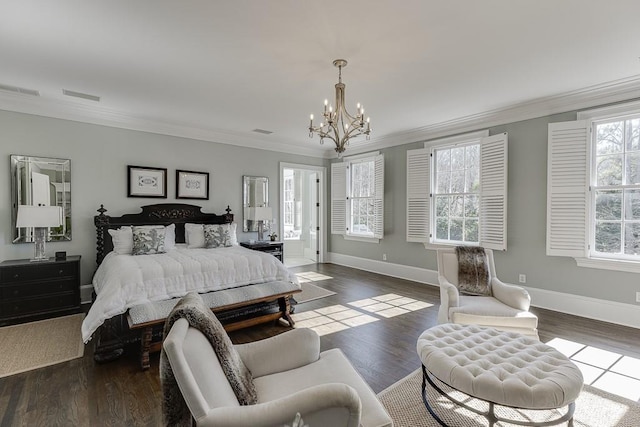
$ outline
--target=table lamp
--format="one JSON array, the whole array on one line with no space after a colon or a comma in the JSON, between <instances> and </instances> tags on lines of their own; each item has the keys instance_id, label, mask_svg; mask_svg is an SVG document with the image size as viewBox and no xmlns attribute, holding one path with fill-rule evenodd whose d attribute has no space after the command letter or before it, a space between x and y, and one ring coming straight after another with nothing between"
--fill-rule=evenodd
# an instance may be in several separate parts
<instances>
[{"instance_id":1,"label":"table lamp","mask_svg":"<svg viewBox=\"0 0 640 427\"><path fill-rule=\"evenodd\" d=\"M19 228L25 227L34 228L33 234L34 246L34 256L30 261L40 261L48 259L45 252L46 239L49 227L58 227L62 225L63 217L62 208L58 206L41 206L19 205L17 214L16 227Z\"/></svg>"},{"instance_id":2,"label":"table lamp","mask_svg":"<svg viewBox=\"0 0 640 427\"><path fill-rule=\"evenodd\" d=\"M248 220L257 221L258 225L258 241L264 241L264 221L270 221L273 217L272 209L269 207L250 207L245 209L245 214Z\"/></svg>"}]
</instances>

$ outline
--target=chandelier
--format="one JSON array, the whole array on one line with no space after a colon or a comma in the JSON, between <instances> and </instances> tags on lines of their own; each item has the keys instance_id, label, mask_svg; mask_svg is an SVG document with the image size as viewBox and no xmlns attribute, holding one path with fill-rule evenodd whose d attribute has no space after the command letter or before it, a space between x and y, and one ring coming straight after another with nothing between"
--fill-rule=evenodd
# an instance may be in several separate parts
<instances>
[{"instance_id":1,"label":"chandelier","mask_svg":"<svg viewBox=\"0 0 640 427\"><path fill-rule=\"evenodd\" d=\"M369 117L364 118L364 109L359 102L356 107L356 115L353 116L347 112L345 105L345 84L342 83L342 68L347 66L347 61L343 59L338 59L332 62L339 70L339 80L335 87L336 92L335 111L325 98L323 116L325 121L321 122L319 126L314 126L313 122L314 116L310 114L309 137L312 139L314 132L320 136L320 144L324 144L324 139L327 138L333 141L336 145L335 150L339 156L345 151L350 139L365 134L368 141L369 139L371 130Z\"/></svg>"}]
</instances>

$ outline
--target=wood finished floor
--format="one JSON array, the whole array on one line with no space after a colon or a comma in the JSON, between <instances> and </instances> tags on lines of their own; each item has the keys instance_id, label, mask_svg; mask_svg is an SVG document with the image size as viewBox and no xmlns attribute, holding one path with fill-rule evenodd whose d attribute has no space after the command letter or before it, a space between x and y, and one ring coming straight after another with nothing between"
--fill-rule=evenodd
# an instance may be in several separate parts
<instances>
[{"instance_id":1,"label":"wood finished floor","mask_svg":"<svg viewBox=\"0 0 640 427\"><path fill-rule=\"evenodd\" d=\"M158 355L152 355L152 368L145 372L140 371L133 350L115 362L99 365L93 362L91 345L88 345L83 358L5 378L0 379L0 427L19 426L161 426L161 390L158 372ZM343 305L361 299L392 293L431 303L431 307L323 336L321 340L323 350L336 347L341 348L355 367L377 393L421 366L414 346L421 331L436 324L439 299L438 288L331 264L323 264L292 268L296 272L314 271L332 278L316 282L316 284L336 292L336 295L298 305L297 313L338 304ZM639 330L540 309L532 309L540 318L540 337L544 343L555 336L640 359ZM268 324L232 333L233 342L240 343L263 338L288 330L284 326Z\"/></svg>"}]
</instances>

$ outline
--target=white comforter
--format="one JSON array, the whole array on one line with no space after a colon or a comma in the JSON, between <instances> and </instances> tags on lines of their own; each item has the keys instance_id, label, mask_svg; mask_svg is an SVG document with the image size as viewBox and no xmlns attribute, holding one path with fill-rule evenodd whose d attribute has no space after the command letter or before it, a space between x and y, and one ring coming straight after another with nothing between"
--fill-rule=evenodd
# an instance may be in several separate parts
<instances>
[{"instance_id":1,"label":"white comforter","mask_svg":"<svg viewBox=\"0 0 640 427\"><path fill-rule=\"evenodd\" d=\"M124 313L127 309L138 304L184 296L190 291L206 292L271 281L291 281L297 283L297 277L283 266L280 261L270 254L252 250L237 246L212 249L195 249L177 248L166 253L155 255L118 255L112 252L106 256L94 275L93 284L97 297L82 324L82 334L85 344L89 341L94 331L108 319L116 315Z\"/></svg>"}]
</instances>

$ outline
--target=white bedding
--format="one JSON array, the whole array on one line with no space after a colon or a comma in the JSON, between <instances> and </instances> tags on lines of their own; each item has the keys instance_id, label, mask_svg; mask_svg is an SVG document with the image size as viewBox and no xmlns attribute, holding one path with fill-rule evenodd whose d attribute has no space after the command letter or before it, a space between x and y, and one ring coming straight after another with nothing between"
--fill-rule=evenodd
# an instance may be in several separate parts
<instances>
[{"instance_id":1,"label":"white bedding","mask_svg":"<svg viewBox=\"0 0 640 427\"><path fill-rule=\"evenodd\" d=\"M271 254L244 248L240 246L211 249L189 249L181 247L163 254L151 255L120 255L110 252L104 259L94 275L93 284L97 297L82 324L82 334L85 344L89 341L94 331L108 319L116 315L124 313L127 309L138 304L184 296L188 292L195 291L199 293L273 281L291 281L297 283L297 277L284 267L282 263Z\"/></svg>"}]
</instances>

